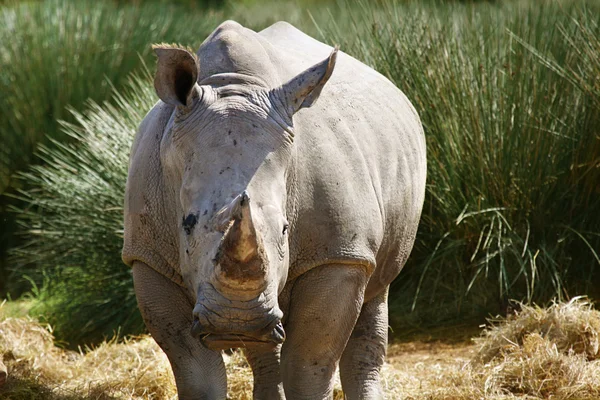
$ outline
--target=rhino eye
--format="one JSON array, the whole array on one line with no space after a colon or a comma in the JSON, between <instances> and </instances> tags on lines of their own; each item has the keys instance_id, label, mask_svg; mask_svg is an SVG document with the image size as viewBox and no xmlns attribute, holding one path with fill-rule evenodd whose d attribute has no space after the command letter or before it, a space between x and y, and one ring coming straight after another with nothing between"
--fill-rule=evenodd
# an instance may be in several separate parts
<instances>
[{"instance_id":1,"label":"rhino eye","mask_svg":"<svg viewBox=\"0 0 600 400\"><path fill-rule=\"evenodd\" d=\"M287 234L289 226L289 224L285 223L287 224L284 224L282 232L283 235Z\"/></svg>"},{"instance_id":2,"label":"rhino eye","mask_svg":"<svg viewBox=\"0 0 600 400\"><path fill-rule=\"evenodd\" d=\"M182 221L182 226L187 235L190 235L193 229L197 222L197 218L195 214L190 214Z\"/></svg>"}]
</instances>

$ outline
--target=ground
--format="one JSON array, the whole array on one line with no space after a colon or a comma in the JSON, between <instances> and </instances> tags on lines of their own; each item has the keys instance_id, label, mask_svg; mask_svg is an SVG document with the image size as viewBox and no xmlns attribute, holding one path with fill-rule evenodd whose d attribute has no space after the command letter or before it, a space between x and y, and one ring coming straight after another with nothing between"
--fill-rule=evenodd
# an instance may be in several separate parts
<instances>
[{"instance_id":1,"label":"ground","mask_svg":"<svg viewBox=\"0 0 600 400\"><path fill-rule=\"evenodd\" d=\"M553 304L547 308L525 306L516 314L484 327L455 327L453 331L436 332L394 342L389 346L387 362L382 373L386 399L429 400L448 400L569 399L588 400L600 398L600 314L588 300L577 298L569 302ZM111 340L93 348L70 351L56 346L49 326L27 316L7 316L0 305L0 355L8 369L8 380L0 389L0 398L15 400L106 400L177 399L168 360L150 336L144 335L122 341ZM235 351L224 354L228 375L229 399L252 400L252 374L241 352ZM338 378L334 396L335 400L343 400Z\"/></svg>"},{"instance_id":2,"label":"ground","mask_svg":"<svg viewBox=\"0 0 600 400\"><path fill-rule=\"evenodd\" d=\"M419 389L423 387L424 382L429 382L433 375L441 377L448 375L450 372L458 370L464 367L476 353L476 346L473 342L452 343L448 344L440 341L430 342L417 341L390 345L388 349L388 368L393 370L394 376L398 377L398 382L406 392L417 393Z\"/></svg>"}]
</instances>

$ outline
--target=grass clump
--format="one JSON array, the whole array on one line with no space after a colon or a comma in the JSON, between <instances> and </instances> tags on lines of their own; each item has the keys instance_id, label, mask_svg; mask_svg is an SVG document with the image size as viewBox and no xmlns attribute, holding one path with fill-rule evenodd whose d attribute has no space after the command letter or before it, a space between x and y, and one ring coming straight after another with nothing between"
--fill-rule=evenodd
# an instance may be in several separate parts
<instances>
[{"instance_id":1,"label":"grass clump","mask_svg":"<svg viewBox=\"0 0 600 400\"><path fill-rule=\"evenodd\" d=\"M600 362L598 358L598 339L600 335L600 312L594 310L588 300L576 298L566 303L555 303L546 309L522 305L521 311L487 329L481 337L475 340L479 348L466 373L475 379L482 393L508 393L536 398L577 399L592 399L600 397Z\"/></svg>"},{"instance_id":2,"label":"grass clump","mask_svg":"<svg viewBox=\"0 0 600 400\"><path fill-rule=\"evenodd\" d=\"M524 337L523 342L520 346L515 345L511 348L505 348L502 353L502 357L492 366L487 366L485 369L491 372L485 379L488 386L496 387L498 392L507 391L516 395L533 396L537 398L544 398L567 399L572 398L581 399L585 398L590 399L598 398L600 391L598 380L600 376L600 364L587 362L585 355L574 352L564 353L560 351L557 344L537 333L530 333Z\"/></svg>"},{"instance_id":3,"label":"grass clump","mask_svg":"<svg viewBox=\"0 0 600 400\"><path fill-rule=\"evenodd\" d=\"M51 329L30 318L9 318L0 322L0 351L8 368L9 375L6 385L0 389L0 395L14 400L27 399L63 400L104 399L164 399L173 398L176 393L172 376L167 358L150 337L145 337L120 343L105 342L96 348L78 352L61 349L55 346Z\"/></svg>"},{"instance_id":4,"label":"grass clump","mask_svg":"<svg viewBox=\"0 0 600 400\"><path fill-rule=\"evenodd\" d=\"M518 399L524 400L553 399L564 400L569 399L590 400L600 398L600 362L597 358L597 346L592 338L600 334L600 312L593 309L588 301L578 298L567 303L557 302L548 308L530 307L523 304L521 310L511 317L496 321L467 347L459 345L437 345L441 350L435 351L435 344L418 354L395 354L390 361L396 369L386 366L385 383L389 389L392 398L440 400L460 400L483 399L499 400Z\"/></svg>"},{"instance_id":5,"label":"grass clump","mask_svg":"<svg viewBox=\"0 0 600 400\"><path fill-rule=\"evenodd\" d=\"M127 339L119 344L114 340L106 341L93 348L86 348L76 351L66 350L55 346L52 328L28 317L12 318L0 319L0 358L4 357L9 373L6 385L0 388L0 397L15 400L57 400L112 399L145 400L176 399L176 390L169 362L166 356L151 337L144 335ZM233 398L243 400L252 400L252 374L244 357L239 351L224 356L228 377L228 389Z\"/></svg>"},{"instance_id":6,"label":"grass clump","mask_svg":"<svg viewBox=\"0 0 600 400\"><path fill-rule=\"evenodd\" d=\"M582 355L588 360L594 360L600 357L599 351L600 339L600 313L594 309L589 301L582 298L576 298L566 303L555 303L546 309L536 306L521 305L521 310L516 314L508 317L503 323L485 331L484 336L477 340L481 347L476 358L479 362L486 363L499 356L506 347L523 346L529 336L536 335L552 343L558 352L565 354L572 352ZM529 345L536 346L539 340L534 338Z\"/></svg>"}]
</instances>

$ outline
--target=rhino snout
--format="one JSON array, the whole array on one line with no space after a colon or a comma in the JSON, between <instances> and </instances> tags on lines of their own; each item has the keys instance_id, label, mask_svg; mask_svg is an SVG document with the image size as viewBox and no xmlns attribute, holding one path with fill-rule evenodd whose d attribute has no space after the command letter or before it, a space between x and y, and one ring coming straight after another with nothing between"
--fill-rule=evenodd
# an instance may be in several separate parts
<instances>
[{"instance_id":1,"label":"rhino snout","mask_svg":"<svg viewBox=\"0 0 600 400\"><path fill-rule=\"evenodd\" d=\"M191 327L192 336L199 339L207 347L213 349L222 349L263 345L275 346L284 342L286 336L282 321L283 313L279 308L275 299L265 293L261 293L256 297L247 301L232 300L226 298L212 287L206 286L199 293L198 299L193 311L193 321Z\"/></svg>"},{"instance_id":2,"label":"rhino snout","mask_svg":"<svg viewBox=\"0 0 600 400\"><path fill-rule=\"evenodd\" d=\"M271 321L262 329L254 331L247 331L244 326L234 329L221 330L213 326L209 326L198 319L194 319L191 329L192 336L200 340L204 346L210 349L219 350L242 347L265 346L275 346L283 343L286 337L285 330L281 321L278 317Z\"/></svg>"}]
</instances>

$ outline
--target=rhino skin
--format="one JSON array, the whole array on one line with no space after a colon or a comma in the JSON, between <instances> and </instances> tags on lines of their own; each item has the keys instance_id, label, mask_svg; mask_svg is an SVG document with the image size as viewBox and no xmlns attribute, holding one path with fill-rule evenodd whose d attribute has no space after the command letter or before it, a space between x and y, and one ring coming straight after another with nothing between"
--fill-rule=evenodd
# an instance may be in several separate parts
<instances>
[{"instance_id":1,"label":"rhino skin","mask_svg":"<svg viewBox=\"0 0 600 400\"><path fill-rule=\"evenodd\" d=\"M425 139L419 117L406 96L383 76L348 55L319 42L283 21L257 33L227 20L206 39L196 53L179 46L155 45L158 62L154 84L160 100L142 121L132 147L125 199L123 262L132 266L136 296L147 328L168 357L173 370L180 399L226 399L226 378L221 349L243 347L254 376L254 399L331 399L334 373L338 365L346 399L382 399L380 372L386 353L388 323L387 296L390 283L399 274L413 246L424 198L426 174Z\"/></svg>"}]
</instances>

